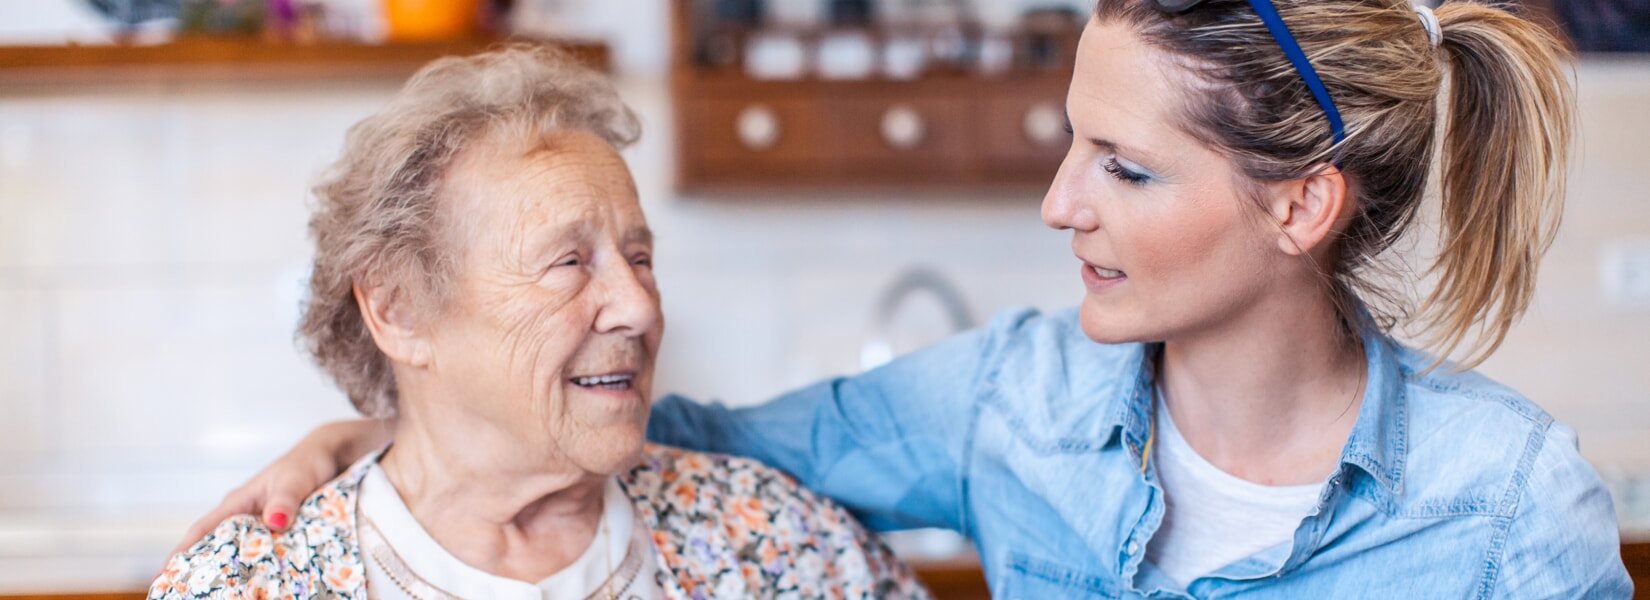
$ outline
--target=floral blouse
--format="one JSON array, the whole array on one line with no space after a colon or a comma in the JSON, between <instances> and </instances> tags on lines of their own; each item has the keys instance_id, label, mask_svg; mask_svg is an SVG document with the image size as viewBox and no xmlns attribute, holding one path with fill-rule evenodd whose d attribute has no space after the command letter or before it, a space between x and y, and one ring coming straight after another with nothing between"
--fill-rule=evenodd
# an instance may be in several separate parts
<instances>
[{"instance_id":1,"label":"floral blouse","mask_svg":"<svg viewBox=\"0 0 1650 600\"><path fill-rule=\"evenodd\" d=\"M652 531L659 581L667 599L678 600L721 598L929 598L927 592L904 565L841 508L809 492L778 471L752 461L649 444L639 466L619 478L642 523ZM303 502L293 525L285 532L273 533L254 517L242 514L225 520L211 534L171 560L149 590L150 599L236 598L314 598L367 599L364 568L356 535L356 499L362 479L379 454L365 458Z\"/></svg>"}]
</instances>

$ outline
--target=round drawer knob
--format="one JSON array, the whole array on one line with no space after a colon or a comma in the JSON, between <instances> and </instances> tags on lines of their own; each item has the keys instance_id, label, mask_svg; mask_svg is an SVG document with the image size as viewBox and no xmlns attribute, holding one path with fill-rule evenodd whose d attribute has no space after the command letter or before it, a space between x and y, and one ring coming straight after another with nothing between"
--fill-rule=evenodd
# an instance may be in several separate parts
<instances>
[{"instance_id":1,"label":"round drawer knob","mask_svg":"<svg viewBox=\"0 0 1650 600\"><path fill-rule=\"evenodd\" d=\"M920 145L926 137L926 125L921 114L910 106L899 105L891 108L885 112L881 121L881 133L884 140L889 146L899 150L910 150Z\"/></svg>"},{"instance_id":2,"label":"round drawer knob","mask_svg":"<svg viewBox=\"0 0 1650 600\"><path fill-rule=\"evenodd\" d=\"M1028 108L1023 117L1023 132L1027 140L1034 145L1042 147L1051 147L1063 145L1069 142L1065 126L1065 117L1061 109L1048 102L1039 102Z\"/></svg>"},{"instance_id":3,"label":"round drawer knob","mask_svg":"<svg viewBox=\"0 0 1650 600\"><path fill-rule=\"evenodd\" d=\"M759 104L747 107L738 114L735 123L736 134L740 142L749 150L758 151L769 149L779 142L781 134L781 128L778 116L771 108Z\"/></svg>"}]
</instances>

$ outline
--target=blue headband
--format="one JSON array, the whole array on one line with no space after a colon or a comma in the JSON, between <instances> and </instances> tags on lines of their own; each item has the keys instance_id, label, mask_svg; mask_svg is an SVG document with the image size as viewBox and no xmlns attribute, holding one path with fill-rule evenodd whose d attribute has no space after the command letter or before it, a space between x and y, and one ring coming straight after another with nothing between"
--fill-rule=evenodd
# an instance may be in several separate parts
<instances>
[{"instance_id":1,"label":"blue headband","mask_svg":"<svg viewBox=\"0 0 1650 600\"><path fill-rule=\"evenodd\" d=\"M1345 137L1342 119L1331 97L1302 49L1281 18L1271 0L1248 0L1249 4L1262 20L1276 42L1288 58L1303 81L1307 85L1330 123L1334 143L1339 144ZM1168 12L1177 13L1183 12L1201 4L1204 0L1154 0L1157 7Z\"/></svg>"}]
</instances>

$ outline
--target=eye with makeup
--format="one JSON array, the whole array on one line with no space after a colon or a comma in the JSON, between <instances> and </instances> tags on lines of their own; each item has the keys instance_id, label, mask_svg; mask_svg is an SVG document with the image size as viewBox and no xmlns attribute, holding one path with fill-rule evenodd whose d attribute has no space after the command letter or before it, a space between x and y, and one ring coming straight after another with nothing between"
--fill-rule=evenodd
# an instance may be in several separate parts
<instances>
[{"instance_id":1,"label":"eye with makeup","mask_svg":"<svg viewBox=\"0 0 1650 600\"><path fill-rule=\"evenodd\" d=\"M1137 186L1143 185L1154 177L1142 168L1127 163L1112 155L1101 164L1102 169L1116 179ZM1109 142L1093 139L1093 143L1103 151L1115 151L1115 145ZM1068 114L1064 123L1065 131L1069 134L1075 135L1074 127Z\"/></svg>"},{"instance_id":2,"label":"eye with makeup","mask_svg":"<svg viewBox=\"0 0 1650 600\"><path fill-rule=\"evenodd\" d=\"M1138 186L1142 185L1151 180L1151 176L1143 171L1127 166L1116 157L1110 157L1102 165L1102 169L1116 179L1123 182Z\"/></svg>"}]
</instances>

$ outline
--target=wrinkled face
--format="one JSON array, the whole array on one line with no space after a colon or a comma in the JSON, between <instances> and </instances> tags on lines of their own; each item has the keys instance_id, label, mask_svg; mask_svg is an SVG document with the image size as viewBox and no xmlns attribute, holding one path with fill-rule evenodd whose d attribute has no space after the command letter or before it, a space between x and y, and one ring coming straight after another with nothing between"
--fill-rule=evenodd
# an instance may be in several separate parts
<instances>
[{"instance_id":1,"label":"wrinkled face","mask_svg":"<svg viewBox=\"0 0 1650 600\"><path fill-rule=\"evenodd\" d=\"M643 443L656 353L664 329L652 266L652 240L629 171L620 156L601 139L583 132L560 135L546 149L494 139L465 151L449 172L443 190L453 217L446 241L458 250L455 291L428 324L432 377L443 392L440 401L462 403L465 417L478 419L513 439L525 453L543 447L551 460L561 459L590 473L612 474L630 468Z\"/></svg>"},{"instance_id":2,"label":"wrinkled face","mask_svg":"<svg viewBox=\"0 0 1650 600\"><path fill-rule=\"evenodd\" d=\"M1239 174L1227 159L1180 129L1175 112L1192 89L1187 74L1163 52L1149 47L1125 25L1090 22L1080 44L1066 108L1075 137L1043 204L1043 219L1050 227L1073 231L1072 246L1086 291L1080 310L1082 329L1094 340L1107 343L1160 341L1210 330L1237 317L1261 295L1276 275L1277 258L1254 203L1239 191Z\"/></svg>"}]
</instances>

